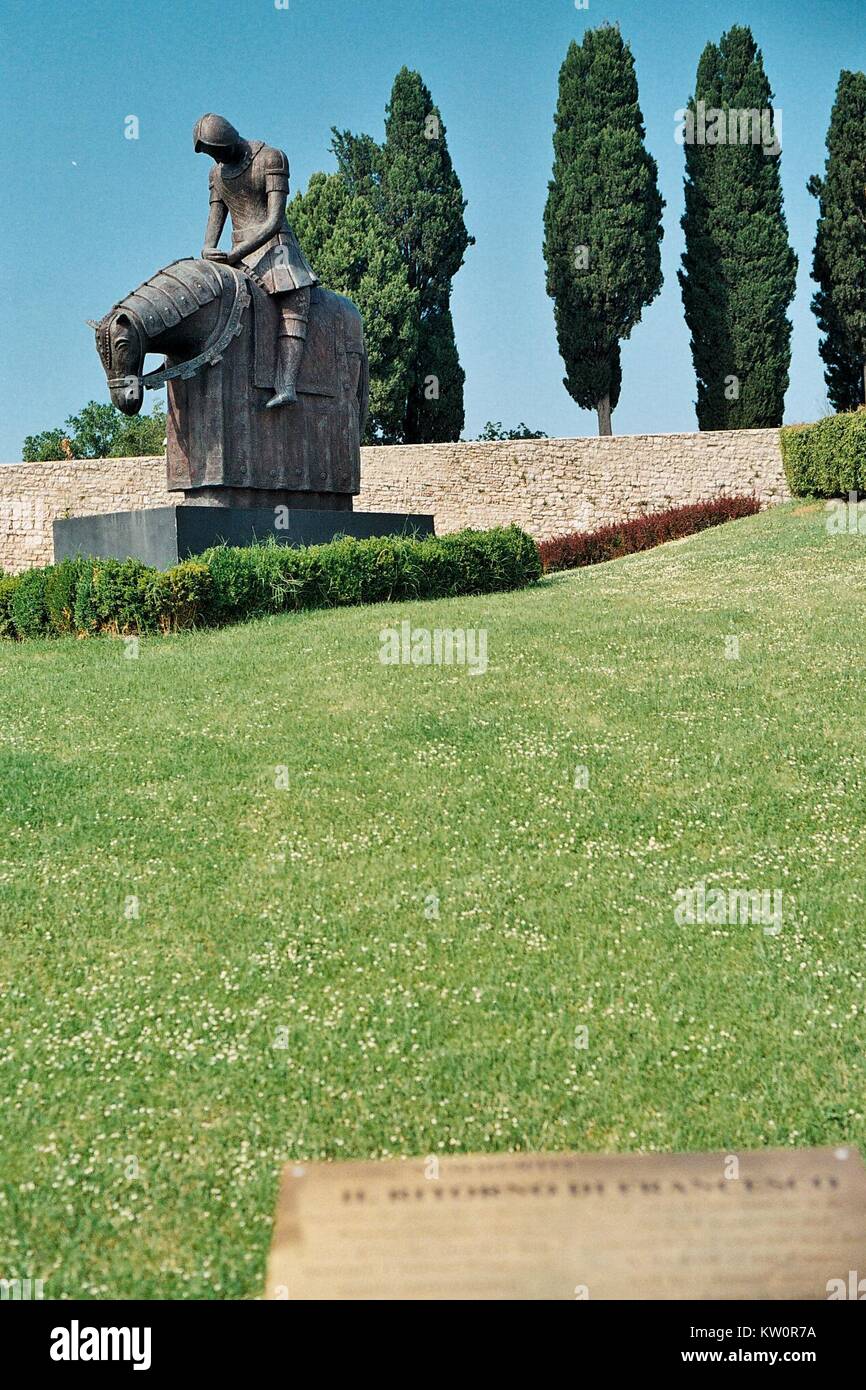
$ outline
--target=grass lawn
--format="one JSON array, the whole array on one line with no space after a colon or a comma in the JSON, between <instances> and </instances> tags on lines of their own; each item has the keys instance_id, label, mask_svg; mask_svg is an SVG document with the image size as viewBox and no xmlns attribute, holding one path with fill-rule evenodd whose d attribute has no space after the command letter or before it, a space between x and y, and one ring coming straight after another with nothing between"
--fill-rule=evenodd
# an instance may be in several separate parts
<instances>
[{"instance_id":1,"label":"grass lawn","mask_svg":"<svg viewBox=\"0 0 866 1390\"><path fill-rule=\"evenodd\" d=\"M46 1297L250 1297L261 1293L279 1166L289 1160L514 1149L667 1150L865 1142L866 537L827 535L822 505L791 505L608 565L554 577L521 594L283 616L217 631L142 640L136 661L119 641L63 639L1 646L0 1020L0 1276L43 1278ZM378 630L406 618L415 626L487 628L489 670L381 665ZM673 894L697 883L783 892L783 930L773 937L759 925L676 925ZM739 660L726 657L727 637L739 637Z\"/></svg>"}]
</instances>

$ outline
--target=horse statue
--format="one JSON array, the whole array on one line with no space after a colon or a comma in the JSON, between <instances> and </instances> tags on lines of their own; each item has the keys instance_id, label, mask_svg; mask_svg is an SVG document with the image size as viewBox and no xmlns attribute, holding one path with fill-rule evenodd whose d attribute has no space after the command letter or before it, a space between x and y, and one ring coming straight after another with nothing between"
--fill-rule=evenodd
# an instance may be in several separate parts
<instances>
[{"instance_id":1,"label":"horse statue","mask_svg":"<svg viewBox=\"0 0 866 1390\"><path fill-rule=\"evenodd\" d=\"M275 506L351 511L353 497L360 489L360 451L369 400L369 369L361 316L350 300L317 284L312 287L308 330L295 403L276 410L264 409L277 378L277 309L250 267L188 257L166 266L119 302L93 327L113 404L129 416L141 411L145 390L167 388L167 468L169 489L183 491L185 502L215 506ZM164 355L164 365L148 373L143 369L148 352Z\"/></svg>"}]
</instances>

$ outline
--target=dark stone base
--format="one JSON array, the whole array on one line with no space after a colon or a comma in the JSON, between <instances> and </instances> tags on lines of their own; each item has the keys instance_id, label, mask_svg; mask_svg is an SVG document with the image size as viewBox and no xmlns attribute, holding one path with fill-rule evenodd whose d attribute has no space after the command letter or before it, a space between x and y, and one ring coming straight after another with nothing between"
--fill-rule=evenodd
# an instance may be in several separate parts
<instances>
[{"instance_id":1,"label":"dark stone base","mask_svg":"<svg viewBox=\"0 0 866 1390\"><path fill-rule=\"evenodd\" d=\"M182 506L210 506L226 508L238 507L246 509L256 508L263 509L274 508L278 506L296 509L346 512L353 510L353 497L351 493L333 493L245 488L221 485L184 490Z\"/></svg>"},{"instance_id":2,"label":"dark stone base","mask_svg":"<svg viewBox=\"0 0 866 1390\"><path fill-rule=\"evenodd\" d=\"M299 509L290 510L237 508L208 505L186 505L55 520L53 526L55 561L78 554L109 558L135 558L162 570L215 545L243 546L273 540L280 544L299 546L325 543L339 536L366 538L393 535L434 535L433 516Z\"/></svg>"}]
</instances>

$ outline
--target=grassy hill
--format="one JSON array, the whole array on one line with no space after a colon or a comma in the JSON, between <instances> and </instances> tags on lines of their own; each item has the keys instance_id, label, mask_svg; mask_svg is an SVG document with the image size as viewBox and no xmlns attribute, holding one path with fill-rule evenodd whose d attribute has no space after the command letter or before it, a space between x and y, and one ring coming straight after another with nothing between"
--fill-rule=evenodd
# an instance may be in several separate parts
<instances>
[{"instance_id":1,"label":"grassy hill","mask_svg":"<svg viewBox=\"0 0 866 1390\"><path fill-rule=\"evenodd\" d=\"M522 594L288 616L223 630L141 641L137 660L116 640L30 642L0 648L3 708L0 742L0 982L2 1009L0 1244L6 1277L44 1278L46 1296L235 1297L261 1292L279 1166L287 1160L512 1149L665 1150L865 1141L864 904L866 897L866 537L827 535L822 507L795 504L612 564L555 577ZM381 665L378 631L405 618L416 627L487 628L489 670ZM673 895L696 884L783 892L783 929L773 936L756 923L678 925Z\"/></svg>"}]
</instances>

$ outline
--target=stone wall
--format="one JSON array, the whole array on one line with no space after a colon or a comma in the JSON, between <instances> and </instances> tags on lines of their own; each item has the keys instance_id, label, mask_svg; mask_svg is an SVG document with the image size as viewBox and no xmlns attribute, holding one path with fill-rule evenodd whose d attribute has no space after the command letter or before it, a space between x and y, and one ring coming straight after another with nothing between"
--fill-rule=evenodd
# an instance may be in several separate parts
<instances>
[{"instance_id":1,"label":"stone wall","mask_svg":"<svg viewBox=\"0 0 866 1390\"><path fill-rule=\"evenodd\" d=\"M480 527L517 522L539 539L599 526L638 515L722 495L753 494L768 506L789 497L783 471L777 429L663 435L367 448L362 451L362 491L355 504L358 510L434 513L439 533L470 526ZM57 517L111 512L173 504L179 495L167 492L163 457L0 465L0 568L13 572L52 561L52 521Z\"/></svg>"},{"instance_id":2,"label":"stone wall","mask_svg":"<svg viewBox=\"0 0 866 1390\"><path fill-rule=\"evenodd\" d=\"M86 460L67 460L49 463L0 465L0 569L13 572L53 562L52 522L55 518L122 511L168 505L179 496L166 492L165 457L149 458Z\"/></svg>"},{"instance_id":3,"label":"stone wall","mask_svg":"<svg viewBox=\"0 0 866 1390\"><path fill-rule=\"evenodd\" d=\"M788 499L777 429L660 435L642 435L529 441L402 446L363 450L361 496L355 501L359 510L400 510L435 513L437 532L517 522L539 540L578 530L587 530L634 516L723 495L754 495L768 505Z\"/></svg>"}]
</instances>

